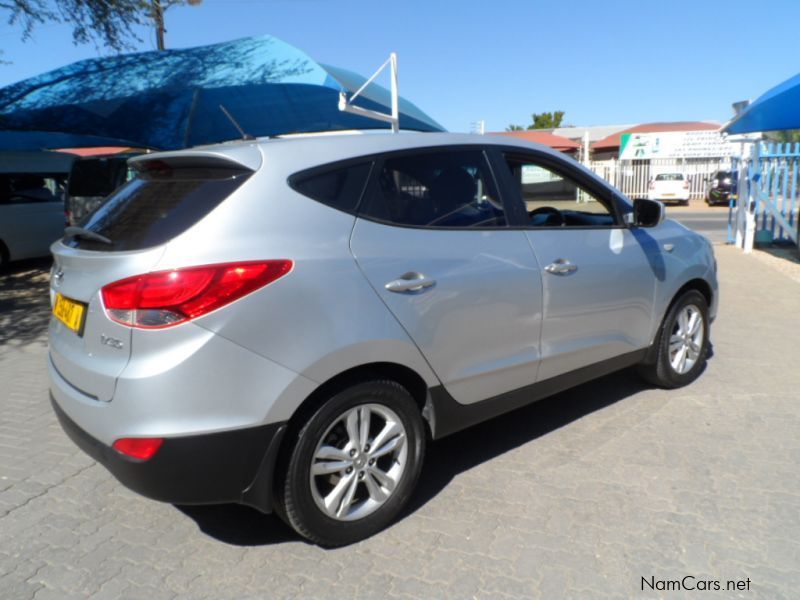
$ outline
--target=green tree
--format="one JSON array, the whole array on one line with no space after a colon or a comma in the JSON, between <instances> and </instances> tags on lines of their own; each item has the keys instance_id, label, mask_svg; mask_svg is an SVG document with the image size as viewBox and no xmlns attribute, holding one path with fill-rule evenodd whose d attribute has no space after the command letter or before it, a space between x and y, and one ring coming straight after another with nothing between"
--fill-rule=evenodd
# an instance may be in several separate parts
<instances>
[{"instance_id":1,"label":"green tree","mask_svg":"<svg viewBox=\"0 0 800 600\"><path fill-rule=\"evenodd\" d=\"M506 127L506 131L521 131L525 129L521 126L512 124Z\"/></svg>"},{"instance_id":2,"label":"green tree","mask_svg":"<svg viewBox=\"0 0 800 600\"><path fill-rule=\"evenodd\" d=\"M766 132L765 137L767 140L781 143L795 143L800 142L800 130L796 129L792 129L788 130L781 130Z\"/></svg>"},{"instance_id":3,"label":"green tree","mask_svg":"<svg viewBox=\"0 0 800 600\"><path fill-rule=\"evenodd\" d=\"M565 112L563 111L554 111L550 112L536 113L532 114L532 124L527 127L528 130L545 129L553 129L561 126Z\"/></svg>"},{"instance_id":4,"label":"green tree","mask_svg":"<svg viewBox=\"0 0 800 600\"><path fill-rule=\"evenodd\" d=\"M133 49L136 42L142 42L133 29L138 26L158 26L160 17L161 30L163 35L163 13L170 7L185 4L199 4L199 0L0 0L0 10L7 12L7 24L21 27L23 40L29 39L36 27L51 22L69 24L72 28L73 40L75 44L93 43L99 46L105 46L116 52Z\"/></svg>"}]
</instances>

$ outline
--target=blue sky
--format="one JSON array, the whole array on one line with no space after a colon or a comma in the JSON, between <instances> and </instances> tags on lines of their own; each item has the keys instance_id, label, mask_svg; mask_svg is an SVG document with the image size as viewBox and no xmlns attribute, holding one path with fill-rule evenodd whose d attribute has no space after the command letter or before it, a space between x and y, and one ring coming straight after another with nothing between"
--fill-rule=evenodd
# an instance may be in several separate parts
<instances>
[{"instance_id":1,"label":"blue sky","mask_svg":"<svg viewBox=\"0 0 800 600\"><path fill-rule=\"evenodd\" d=\"M695 0L645 1L603 0L509 1L398 0L394 3L333 0L204 0L200 6L174 8L167 15L167 47L203 45L250 35L272 34L304 50L315 59L369 75L393 50L399 54L400 92L452 131L467 131L471 122L484 118L488 130L503 130L508 123L528 124L532 112L565 110L568 125L592 125L684 120L726 120L731 114L731 102L755 97L800 71L800 53L797 46L800 1L761 1L755 13L752 2ZM97 54L94 46L73 46L69 27L50 25L36 29L32 40L21 42L19 29L6 25L0 32L0 47L10 64L0 66L0 86ZM141 32L140 50L154 49L154 37L149 30Z\"/></svg>"}]
</instances>

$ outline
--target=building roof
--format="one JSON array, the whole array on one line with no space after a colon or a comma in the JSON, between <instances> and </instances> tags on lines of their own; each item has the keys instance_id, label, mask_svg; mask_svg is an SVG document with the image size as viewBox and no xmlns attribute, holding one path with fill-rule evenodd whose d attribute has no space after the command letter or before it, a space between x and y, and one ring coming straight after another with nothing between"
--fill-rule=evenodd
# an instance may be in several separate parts
<instances>
[{"instance_id":1,"label":"building roof","mask_svg":"<svg viewBox=\"0 0 800 600\"><path fill-rule=\"evenodd\" d=\"M710 122L682 121L680 122L665 122L649 123L637 125L610 135L596 142L592 146L592 150L596 151L609 150L613 150L620 147L622 134L631 133L642 133L659 132L684 131L720 130L721 124Z\"/></svg>"},{"instance_id":2,"label":"building roof","mask_svg":"<svg viewBox=\"0 0 800 600\"><path fill-rule=\"evenodd\" d=\"M100 147L74 148L61 148L55 151L72 154L83 157L106 155L110 155L135 151L135 149L129 147L109 146L104 146Z\"/></svg>"},{"instance_id":3,"label":"building roof","mask_svg":"<svg viewBox=\"0 0 800 600\"><path fill-rule=\"evenodd\" d=\"M635 123L628 124L589 126L578 126L562 127L546 130L555 135L565 137L582 143L585 134L588 134L590 144L613 134L633 127Z\"/></svg>"},{"instance_id":4,"label":"building roof","mask_svg":"<svg viewBox=\"0 0 800 600\"><path fill-rule=\"evenodd\" d=\"M547 131L537 130L525 130L523 131L495 132L487 135L509 136L521 140L542 144L559 151L573 151L580 148L580 144L570 139L561 136L555 135Z\"/></svg>"}]
</instances>

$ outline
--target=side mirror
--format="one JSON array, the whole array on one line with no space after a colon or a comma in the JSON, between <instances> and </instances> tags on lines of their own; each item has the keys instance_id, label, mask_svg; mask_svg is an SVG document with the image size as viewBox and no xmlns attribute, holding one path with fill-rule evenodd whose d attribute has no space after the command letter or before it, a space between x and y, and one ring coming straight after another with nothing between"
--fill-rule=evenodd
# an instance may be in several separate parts
<instances>
[{"instance_id":1,"label":"side mirror","mask_svg":"<svg viewBox=\"0 0 800 600\"><path fill-rule=\"evenodd\" d=\"M640 227L654 227L660 225L663 221L665 217L665 207L663 203L653 200L641 198L633 200L633 225Z\"/></svg>"}]
</instances>

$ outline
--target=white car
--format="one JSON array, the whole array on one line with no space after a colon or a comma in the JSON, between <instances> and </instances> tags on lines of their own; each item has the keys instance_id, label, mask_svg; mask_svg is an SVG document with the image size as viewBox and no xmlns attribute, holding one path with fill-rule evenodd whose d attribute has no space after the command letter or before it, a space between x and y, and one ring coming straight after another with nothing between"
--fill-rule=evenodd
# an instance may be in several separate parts
<instances>
[{"instance_id":1,"label":"white car","mask_svg":"<svg viewBox=\"0 0 800 600\"><path fill-rule=\"evenodd\" d=\"M63 194L67 178L74 156L56 152L1 152L0 157L0 268L10 261L49 256L51 244L64 235L65 221Z\"/></svg>"},{"instance_id":2,"label":"white car","mask_svg":"<svg viewBox=\"0 0 800 600\"><path fill-rule=\"evenodd\" d=\"M649 183L648 199L666 202L679 202L684 204L688 204L690 196L690 182L688 178L685 174L677 172L670 172L668 173L658 173Z\"/></svg>"}]
</instances>

